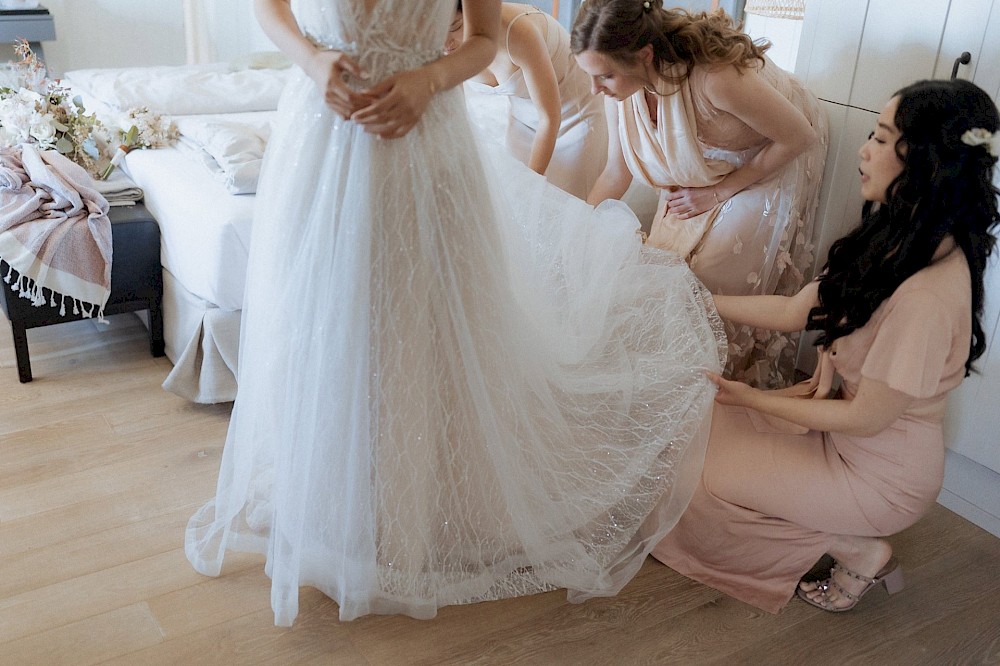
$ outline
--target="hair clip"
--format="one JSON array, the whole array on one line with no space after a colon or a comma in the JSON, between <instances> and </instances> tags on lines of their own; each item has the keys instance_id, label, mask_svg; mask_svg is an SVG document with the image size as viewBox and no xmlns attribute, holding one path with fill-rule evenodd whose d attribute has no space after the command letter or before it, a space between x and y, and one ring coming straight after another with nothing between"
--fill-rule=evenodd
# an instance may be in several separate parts
<instances>
[{"instance_id":1,"label":"hair clip","mask_svg":"<svg viewBox=\"0 0 1000 666\"><path fill-rule=\"evenodd\" d=\"M984 146L992 157L1000 157L1000 132L994 133L984 128L972 128L963 133L961 140L963 144L970 146Z\"/></svg>"},{"instance_id":2,"label":"hair clip","mask_svg":"<svg viewBox=\"0 0 1000 666\"><path fill-rule=\"evenodd\" d=\"M645 12L646 11L647 12L651 10L651 2L648 0L644 0L642 4Z\"/></svg>"}]
</instances>

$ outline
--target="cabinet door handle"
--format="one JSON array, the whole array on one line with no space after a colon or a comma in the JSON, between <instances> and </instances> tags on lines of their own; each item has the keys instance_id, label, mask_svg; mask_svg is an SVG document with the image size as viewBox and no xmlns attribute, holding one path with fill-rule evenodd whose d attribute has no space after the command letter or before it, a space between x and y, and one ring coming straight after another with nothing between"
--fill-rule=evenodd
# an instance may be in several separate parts
<instances>
[{"instance_id":1,"label":"cabinet door handle","mask_svg":"<svg viewBox=\"0 0 1000 666\"><path fill-rule=\"evenodd\" d=\"M950 78L954 80L957 78L958 70L960 65L968 65L971 61L971 52L965 51L954 61Z\"/></svg>"}]
</instances>

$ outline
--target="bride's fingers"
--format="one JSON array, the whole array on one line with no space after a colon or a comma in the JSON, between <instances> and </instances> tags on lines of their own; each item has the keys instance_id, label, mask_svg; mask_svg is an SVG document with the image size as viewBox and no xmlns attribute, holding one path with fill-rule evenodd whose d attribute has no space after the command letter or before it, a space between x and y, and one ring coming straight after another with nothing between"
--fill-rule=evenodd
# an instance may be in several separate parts
<instances>
[{"instance_id":1,"label":"bride's fingers","mask_svg":"<svg viewBox=\"0 0 1000 666\"><path fill-rule=\"evenodd\" d=\"M391 135L401 124L396 111L396 106L390 102L380 101L368 106L354 114L351 119L359 124L365 132L382 136Z\"/></svg>"},{"instance_id":2,"label":"bride's fingers","mask_svg":"<svg viewBox=\"0 0 1000 666\"><path fill-rule=\"evenodd\" d=\"M354 110L357 108L350 103L339 97L331 96L326 99L327 106L345 120L349 119Z\"/></svg>"},{"instance_id":3,"label":"bride's fingers","mask_svg":"<svg viewBox=\"0 0 1000 666\"><path fill-rule=\"evenodd\" d=\"M368 80L368 75L366 71L363 70L359 63L349 56L345 54L341 54L338 63L341 68L350 74L364 80Z\"/></svg>"},{"instance_id":4,"label":"bride's fingers","mask_svg":"<svg viewBox=\"0 0 1000 666\"><path fill-rule=\"evenodd\" d=\"M367 132L379 135L384 138L397 138L408 132L415 124L419 117L411 113L408 106L403 102L386 98L385 103L373 104L355 115L352 119L359 123Z\"/></svg>"},{"instance_id":5,"label":"bride's fingers","mask_svg":"<svg viewBox=\"0 0 1000 666\"><path fill-rule=\"evenodd\" d=\"M391 116L396 106L395 100L391 96L387 96L378 99L358 110L356 110L350 119L362 125L383 123Z\"/></svg>"},{"instance_id":6,"label":"bride's fingers","mask_svg":"<svg viewBox=\"0 0 1000 666\"><path fill-rule=\"evenodd\" d=\"M364 94L354 91L345 84L339 83L331 83L326 92L326 100L328 104L332 106L336 104L344 108L348 108L354 111L370 104L375 99Z\"/></svg>"}]
</instances>

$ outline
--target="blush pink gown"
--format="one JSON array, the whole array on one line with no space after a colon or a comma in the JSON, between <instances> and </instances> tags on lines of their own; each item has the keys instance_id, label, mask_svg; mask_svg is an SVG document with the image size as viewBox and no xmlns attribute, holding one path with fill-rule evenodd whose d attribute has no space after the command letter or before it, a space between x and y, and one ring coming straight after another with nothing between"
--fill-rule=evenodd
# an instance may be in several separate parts
<instances>
[{"instance_id":1,"label":"blush pink gown","mask_svg":"<svg viewBox=\"0 0 1000 666\"><path fill-rule=\"evenodd\" d=\"M760 414L744 408L716 406L702 480L688 508L674 529L651 553L676 571L771 613L779 611L794 593L797 583L826 551L836 533L875 537L895 534L916 522L937 498L943 479L944 453L942 423L947 393L963 380L971 333L970 273L963 253L957 249L905 281L861 329L834 342L829 359L842 379L842 390L846 397L854 396L862 376L879 381L915 398L905 413L882 433L869 437L810 431L802 435L784 434L769 426Z\"/></svg>"},{"instance_id":2,"label":"blush pink gown","mask_svg":"<svg viewBox=\"0 0 1000 666\"><path fill-rule=\"evenodd\" d=\"M783 168L692 219L681 219L667 210L665 196L677 187L703 187L713 185L751 160L770 141L734 115L713 106L704 93L706 70L698 66L678 89L661 80L656 83L659 92L656 123L651 119L642 90L620 103L618 128L626 163L635 179L660 191L659 209L653 220L647 244L675 252L685 258L712 294L738 295L796 293L813 268L813 225L828 143L827 119L817 99L798 79L768 60L758 75L803 113L820 139ZM727 376L762 388L788 385L793 376L797 336L728 325L729 349Z\"/></svg>"}]
</instances>

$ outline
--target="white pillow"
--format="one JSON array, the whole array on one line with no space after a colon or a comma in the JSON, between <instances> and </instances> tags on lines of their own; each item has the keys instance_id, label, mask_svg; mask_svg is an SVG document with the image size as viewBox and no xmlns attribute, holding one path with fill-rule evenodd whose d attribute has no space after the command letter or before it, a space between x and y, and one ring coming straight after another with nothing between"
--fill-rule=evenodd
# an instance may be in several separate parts
<instances>
[{"instance_id":1,"label":"white pillow","mask_svg":"<svg viewBox=\"0 0 1000 666\"><path fill-rule=\"evenodd\" d=\"M193 117L176 119L183 143L195 152L198 159L220 177L231 194L255 194L263 156L270 133L270 125L268 121L244 122L215 118L207 119Z\"/></svg>"},{"instance_id":2,"label":"white pillow","mask_svg":"<svg viewBox=\"0 0 1000 666\"><path fill-rule=\"evenodd\" d=\"M114 109L122 111L144 106L157 113L175 115L183 115L274 110L292 69L245 69L230 72L228 62L203 65L141 67L131 68L74 70L66 73L65 78L69 85Z\"/></svg>"}]
</instances>

